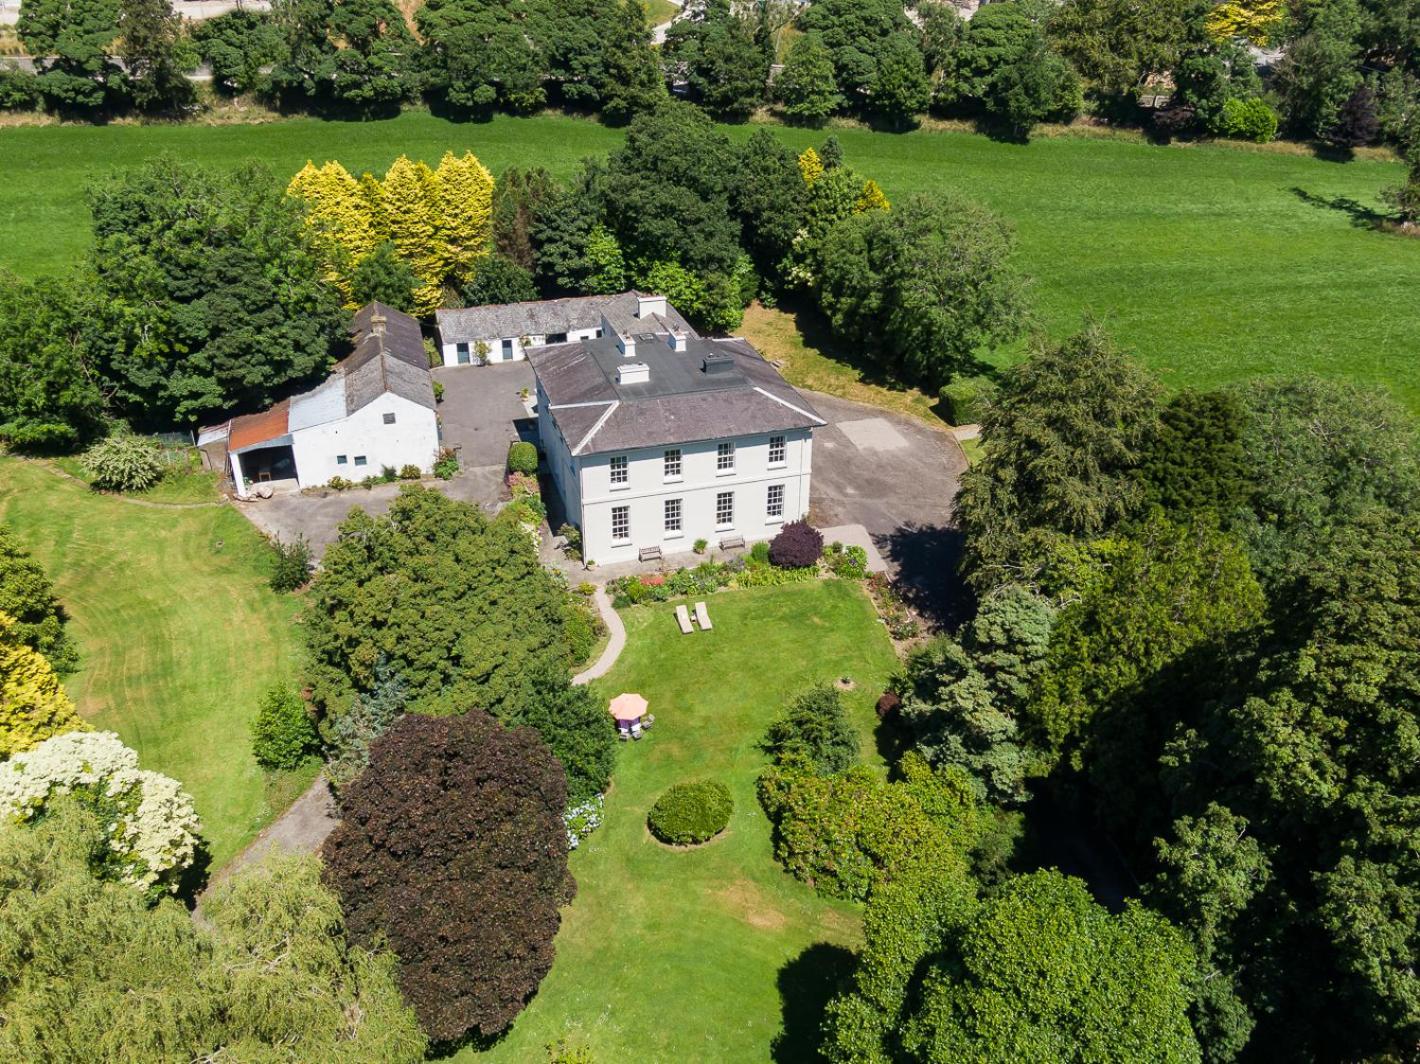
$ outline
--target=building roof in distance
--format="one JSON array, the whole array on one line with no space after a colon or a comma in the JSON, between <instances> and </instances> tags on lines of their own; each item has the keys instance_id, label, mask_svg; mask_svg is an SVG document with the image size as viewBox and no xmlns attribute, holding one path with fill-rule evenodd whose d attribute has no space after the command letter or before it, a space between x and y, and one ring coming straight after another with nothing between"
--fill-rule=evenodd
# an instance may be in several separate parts
<instances>
[{"instance_id":1,"label":"building roof in distance","mask_svg":"<svg viewBox=\"0 0 1420 1064\"><path fill-rule=\"evenodd\" d=\"M635 320L640 293L629 291L612 295L596 295L436 311L436 320L443 344L486 342L507 338L553 335L598 328L604 314L619 328L619 322L626 319ZM684 329L690 328L679 313L668 307L667 324Z\"/></svg>"}]
</instances>

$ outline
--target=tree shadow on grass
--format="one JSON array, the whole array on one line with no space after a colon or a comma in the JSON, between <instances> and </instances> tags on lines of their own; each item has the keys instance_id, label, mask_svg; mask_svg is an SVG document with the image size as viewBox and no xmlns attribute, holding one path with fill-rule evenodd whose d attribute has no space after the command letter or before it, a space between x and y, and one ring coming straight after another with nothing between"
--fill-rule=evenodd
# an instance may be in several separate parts
<instances>
[{"instance_id":1,"label":"tree shadow on grass","mask_svg":"<svg viewBox=\"0 0 1420 1064\"><path fill-rule=\"evenodd\" d=\"M780 969L777 980L781 1001L782 1029L771 1046L772 1058L777 1064L797 1064L822 1060L823 1024L825 1007L830 999L839 991L853 971L855 955L845 947L826 943L818 943L808 947Z\"/></svg>"},{"instance_id":2,"label":"tree shadow on grass","mask_svg":"<svg viewBox=\"0 0 1420 1064\"><path fill-rule=\"evenodd\" d=\"M843 345L827 319L811 300L800 295L781 300L780 308L794 316L796 327L804 346L828 359L853 369L864 383L895 391L908 391L911 386L896 378L865 348L855 345Z\"/></svg>"},{"instance_id":3,"label":"tree shadow on grass","mask_svg":"<svg viewBox=\"0 0 1420 1064\"><path fill-rule=\"evenodd\" d=\"M1345 214L1350 218L1352 226L1356 228L1378 230L1392 220L1387 214L1365 205L1351 197L1328 197L1309 192L1294 185L1290 190L1300 201L1315 208L1337 211Z\"/></svg>"}]
</instances>

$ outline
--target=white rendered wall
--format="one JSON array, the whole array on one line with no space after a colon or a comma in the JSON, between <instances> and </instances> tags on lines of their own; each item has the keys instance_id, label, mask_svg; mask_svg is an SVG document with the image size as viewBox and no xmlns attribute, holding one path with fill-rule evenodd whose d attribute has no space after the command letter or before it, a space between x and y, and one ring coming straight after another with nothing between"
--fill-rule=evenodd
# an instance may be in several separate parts
<instances>
[{"instance_id":1,"label":"white rendered wall","mask_svg":"<svg viewBox=\"0 0 1420 1064\"><path fill-rule=\"evenodd\" d=\"M464 365L479 365L478 342L486 343L488 349L485 361L490 364L502 361L521 361L526 358L526 349L545 346L546 336L538 334L518 337L488 337L467 341L472 362ZM458 342L442 342L441 347L444 365L449 366L459 365L457 353ZM571 342L595 338L600 330L595 327L567 332L567 342ZM504 338L512 341L512 358L503 359L502 346Z\"/></svg>"},{"instance_id":2,"label":"white rendered wall","mask_svg":"<svg viewBox=\"0 0 1420 1064\"><path fill-rule=\"evenodd\" d=\"M643 547L659 546L665 554L689 551L697 539L703 538L714 548L721 540L740 537L749 543L774 537L783 523L805 517L809 510L812 441L809 429L682 445L682 478L668 481L663 474L665 447L628 452L628 484L613 487L610 476L612 454L597 454L578 459L584 557L599 564L636 560ZM630 506L631 540L614 542L611 529L612 509L621 505ZM735 494L735 517L731 529L717 526L716 497L727 490ZM664 530L664 501L675 498L682 499L682 530L679 535ZM730 474L717 471L718 443L736 443L735 468ZM784 512L782 517L768 517L768 489L772 484L784 486ZM785 462L772 467L768 462L770 434L785 436Z\"/></svg>"},{"instance_id":3,"label":"white rendered wall","mask_svg":"<svg viewBox=\"0 0 1420 1064\"><path fill-rule=\"evenodd\" d=\"M571 457L569 444L563 438L548 410L546 397L539 378L537 383L536 398L538 418L539 446L543 453L544 468L550 473L562 502L568 521L580 525L581 491L576 469L576 460Z\"/></svg>"},{"instance_id":4,"label":"white rendered wall","mask_svg":"<svg viewBox=\"0 0 1420 1064\"><path fill-rule=\"evenodd\" d=\"M371 475L379 475L383 466L401 467L408 464L417 465L424 474L430 472L439 448L437 417L434 411L396 395L388 392L348 417L293 432L292 443L299 483L302 488L326 484L335 476L357 481ZM385 413L394 413L395 424L386 425L382 418ZM366 456L365 466L355 466L355 456ZM337 464L336 457L343 454L349 459L345 465Z\"/></svg>"}]
</instances>

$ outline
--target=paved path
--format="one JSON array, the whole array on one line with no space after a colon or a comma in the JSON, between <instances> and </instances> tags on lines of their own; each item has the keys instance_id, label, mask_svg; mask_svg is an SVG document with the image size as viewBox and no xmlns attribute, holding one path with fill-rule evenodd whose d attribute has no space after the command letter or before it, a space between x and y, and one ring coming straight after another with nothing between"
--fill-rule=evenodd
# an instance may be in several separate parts
<instances>
[{"instance_id":1,"label":"paved path","mask_svg":"<svg viewBox=\"0 0 1420 1064\"><path fill-rule=\"evenodd\" d=\"M582 685L604 676L616 662L625 646L627 640L625 628L617 612L612 606L604 585L597 587L594 597L594 601L602 618L610 633L610 641L600 657L593 665L573 678L573 685Z\"/></svg>"},{"instance_id":2,"label":"paved path","mask_svg":"<svg viewBox=\"0 0 1420 1064\"><path fill-rule=\"evenodd\" d=\"M203 897L219 883L243 868L257 862L270 853L277 852L292 854L315 853L339 822L333 797L323 776L318 776L310 788L288 809L261 833L242 851L222 868L209 882Z\"/></svg>"}]
</instances>

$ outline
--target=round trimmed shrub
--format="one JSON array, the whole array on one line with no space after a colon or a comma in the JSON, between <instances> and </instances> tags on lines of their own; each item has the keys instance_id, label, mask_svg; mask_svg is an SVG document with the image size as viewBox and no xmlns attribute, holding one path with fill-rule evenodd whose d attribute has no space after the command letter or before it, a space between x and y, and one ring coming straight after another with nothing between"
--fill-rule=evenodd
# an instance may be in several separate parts
<instances>
[{"instance_id":1,"label":"round trimmed shrub","mask_svg":"<svg viewBox=\"0 0 1420 1064\"><path fill-rule=\"evenodd\" d=\"M653 834L663 842L678 845L693 845L708 841L726 828L733 809L733 803L728 789L717 781L698 781L674 785L660 796L648 815L648 825Z\"/></svg>"},{"instance_id":2,"label":"round trimmed shrub","mask_svg":"<svg viewBox=\"0 0 1420 1064\"><path fill-rule=\"evenodd\" d=\"M769 557L772 564L781 568L799 569L816 565L823 552L823 538L821 533L803 520L787 523L770 544Z\"/></svg>"},{"instance_id":3,"label":"round trimmed shrub","mask_svg":"<svg viewBox=\"0 0 1420 1064\"><path fill-rule=\"evenodd\" d=\"M538 457L537 450L534 444L524 441L512 443L509 450L507 465L510 472L532 476L536 474L538 466Z\"/></svg>"},{"instance_id":4,"label":"round trimmed shrub","mask_svg":"<svg viewBox=\"0 0 1420 1064\"><path fill-rule=\"evenodd\" d=\"M118 435L104 439L90 447L83 455L82 464L92 481L93 486L101 490L124 492L143 491L156 485L162 478L165 471L158 444L150 438L132 435Z\"/></svg>"}]
</instances>

